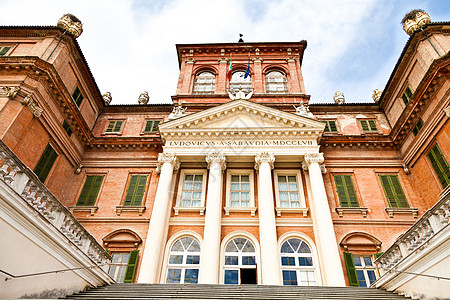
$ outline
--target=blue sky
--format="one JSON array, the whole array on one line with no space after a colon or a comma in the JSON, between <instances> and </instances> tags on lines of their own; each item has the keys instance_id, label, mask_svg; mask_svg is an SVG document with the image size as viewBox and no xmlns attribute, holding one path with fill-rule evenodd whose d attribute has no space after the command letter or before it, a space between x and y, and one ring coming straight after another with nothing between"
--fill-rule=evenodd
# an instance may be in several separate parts
<instances>
[{"instance_id":1,"label":"blue sky","mask_svg":"<svg viewBox=\"0 0 450 300\"><path fill-rule=\"evenodd\" d=\"M25 0L0 0L0 25L56 25L58 18L68 12L75 14L83 23L84 33L77 39L102 93L108 91L112 92L113 104L136 103L140 92L148 91L151 103L168 103L175 92L179 72L175 43L192 43L237 42L239 32L243 33L245 42L266 42L307 40L308 44L303 61L302 67L307 93L311 95L311 103L331 102L335 91L339 90L344 93L347 102L370 102L374 88L383 89L408 38L407 34L402 30L400 22L404 14L415 8L421 8L429 13L433 21L450 21L450 1L380 0L281 0L277 1L237 0L220 1L216 0L116 1L101 0L97 1Z\"/></svg>"}]
</instances>

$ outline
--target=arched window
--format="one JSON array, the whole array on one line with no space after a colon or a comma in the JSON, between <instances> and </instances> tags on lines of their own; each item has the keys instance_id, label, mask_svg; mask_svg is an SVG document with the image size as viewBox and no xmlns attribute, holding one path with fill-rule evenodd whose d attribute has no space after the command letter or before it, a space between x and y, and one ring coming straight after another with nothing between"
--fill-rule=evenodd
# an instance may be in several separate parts
<instances>
[{"instance_id":1,"label":"arched window","mask_svg":"<svg viewBox=\"0 0 450 300\"><path fill-rule=\"evenodd\" d=\"M311 249L305 242L298 238L290 238L283 243L281 249L281 260L283 279L283 285L302 285L307 286L312 285L316 285L315 263L313 257Z\"/></svg>"},{"instance_id":2,"label":"arched window","mask_svg":"<svg viewBox=\"0 0 450 300\"><path fill-rule=\"evenodd\" d=\"M224 278L224 284L256 284L256 253L254 245L249 239L238 237L229 241L225 248Z\"/></svg>"},{"instance_id":3,"label":"arched window","mask_svg":"<svg viewBox=\"0 0 450 300\"><path fill-rule=\"evenodd\" d=\"M198 283L198 277L200 258L200 246L197 240L191 237L182 237L175 242L171 248L169 257L167 273L166 283Z\"/></svg>"},{"instance_id":4,"label":"arched window","mask_svg":"<svg viewBox=\"0 0 450 300\"><path fill-rule=\"evenodd\" d=\"M209 72L202 72L196 75L194 86L194 94L213 94L215 90L215 76L213 73Z\"/></svg>"},{"instance_id":5,"label":"arched window","mask_svg":"<svg viewBox=\"0 0 450 300\"><path fill-rule=\"evenodd\" d=\"M287 80L285 74L284 74L279 71L272 71L268 73L267 73L265 77L266 81L266 92L269 93L286 93L288 92L287 85Z\"/></svg>"},{"instance_id":6,"label":"arched window","mask_svg":"<svg viewBox=\"0 0 450 300\"><path fill-rule=\"evenodd\" d=\"M241 90L246 93L250 92L252 89L251 82L251 78L249 74L246 79L245 76L245 71L237 71L232 74L232 76L230 82L230 90L232 93L236 93L237 91Z\"/></svg>"}]
</instances>

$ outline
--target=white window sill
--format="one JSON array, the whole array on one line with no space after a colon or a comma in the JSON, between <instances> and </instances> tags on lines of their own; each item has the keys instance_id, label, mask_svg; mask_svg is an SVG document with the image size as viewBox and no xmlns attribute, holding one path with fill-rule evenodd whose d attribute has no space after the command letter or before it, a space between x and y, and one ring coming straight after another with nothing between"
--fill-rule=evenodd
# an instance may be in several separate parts
<instances>
[{"instance_id":1,"label":"white window sill","mask_svg":"<svg viewBox=\"0 0 450 300\"><path fill-rule=\"evenodd\" d=\"M97 210L98 210L98 206L70 206L68 207L71 213L73 214L73 212L78 211L85 212L89 212L92 217Z\"/></svg>"},{"instance_id":2,"label":"white window sill","mask_svg":"<svg viewBox=\"0 0 450 300\"><path fill-rule=\"evenodd\" d=\"M227 215L228 216L230 212L250 212L251 214L251 216L255 216L255 213L257 209L256 207L230 207L226 206L228 207L224 207L225 215Z\"/></svg>"},{"instance_id":3,"label":"white window sill","mask_svg":"<svg viewBox=\"0 0 450 300\"><path fill-rule=\"evenodd\" d=\"M118 217L123 212L138 212L140 217L142 215L146 208L145 206L116 206L115 210Z\"/></svg>"},{"instance_id":4,"label":"white window sill","mask_svg":"<svg viewBox=\"0 0 450 300\"><path fill-rule=\"evenodd\" d=\"M173 208L176 216L180 213L178 212L199 212L200 216L203 216L204 214L205 208L204 206L200 207L181 207L177 206Z\"/></svg>"},{"instance_id":5,"label":"white window sill","mask_svg":"<svg viewBox=\"0 0 450 300\"><path fill-rule=\"evenodd\" d=\"M416 208L385 208L385 211L388 213L389 217L393 218L395 213L396 214L401 213L412 214L414 218L417 218L418 216L418 209Z\"/></svg>"},{"instance_id":6,"label":"white window sill","mask_svg":"<svg viewBox=\"0 0 450 300\"><path fill-rule=\"evenodd\" d=\"M308 208L294 207L276 207L275 209L277 213L278 218L279 217L283 214L281 213L290 214L294 213L303 214L303 217L307 217L309 209Z\"/></svg>"},{"instance_id":7,"label":"white window sill","mask_svg":"<svg viewBox=\"0 0 450 300\"><path fill-rule=\"evenodd\" d=\"M335 210L338 213L339 217L343 217L343 214L346 213L361 213L364 218L368 217L367 216L368 208L362 207L336 207Z\"/></svg>"}]
</instances>

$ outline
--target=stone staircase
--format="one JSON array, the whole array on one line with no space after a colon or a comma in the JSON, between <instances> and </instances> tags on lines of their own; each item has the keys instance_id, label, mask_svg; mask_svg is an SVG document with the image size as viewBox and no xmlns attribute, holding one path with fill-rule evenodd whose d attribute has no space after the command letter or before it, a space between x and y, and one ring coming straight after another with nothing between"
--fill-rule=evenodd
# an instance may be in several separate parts
<instances>
[{"instance_id":1,"label":"stone staircase","mask_svg":"<svg viewBox=\"0 0 450 300\"><path fill-rule=\"evenodd\" d=\"M92 289L66 297L65 299L97 299L101 300L114 299L193 299L306 299L336 299L369 300L378 299L382 300L395 299L412 299L382 290L370 288L348 287L325 287L321 286L309 287L287 286L245 285L217 285L195 284L121 284L114 284Z\"/></svg>"}]
</instances>

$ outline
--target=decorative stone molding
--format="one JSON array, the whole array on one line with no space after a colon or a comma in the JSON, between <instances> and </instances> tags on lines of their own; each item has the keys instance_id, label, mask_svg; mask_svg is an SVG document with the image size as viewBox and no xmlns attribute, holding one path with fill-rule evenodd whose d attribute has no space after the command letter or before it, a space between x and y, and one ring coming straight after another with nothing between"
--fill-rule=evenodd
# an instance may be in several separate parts
<instances>
[{"instance_id":1,"label":"decorative stone molding","mask_svg":"<svg viewBox=\"0 0 450 300\"><path fill-rule=\"evenodd\" d=\"M257 209L256 207L230 207L226 206L225 208L224 206L225 215L228 216L230 215L230 212L250 212L251 217L254 217Z\"/></svg>"},{"instance_id":2,"label":"decorative stone molding","mask_svg":"<svg viewBox=\"0 0 450 300\"><path fill-rule=\"evenodd\" d=\"M214 153L209 154L206 156L207 168L210 169L212 163L219 163L221 167L222 171L226 169L226 162L225 164L226 159L225 155L218 152L214 152Z\"/></svg>"},{"instance_id":3,"label":"decorative stone molding","mask_svg":"<svg viewBox=\"0 0 450 300\"><path fill-rule=\"evenodd\" d=\"M449 106L443 110L444 112L447 116L448 117L450 118L450 106Z\"/></svg>"},{"instance_id":4,"label":"decorative stone molding","mask_svg":"<svg viewBox=\"0 0 450 300\"><path fill-rule=\"evenodd\" d=\"M160 174L161 168L164 163L169 163L173 165L174 169L174 170L178 170L180 167L180 163L176 155L172 153L160 153L158 157L158 164L156 172L159 174Z\"/></svg>"},{"instance_id":5,"label":"decorative stone molding","mask_svg":"<svg viewBox=\"0 0 450 300\"><path fill-rule=\"evenodd\" d=\"M178 105L174 107L171 113L169 114L168 119L169 120L171 120L179 118L184 116L186 115L185 111L186 113L187 108L183 108L181 102L178 102Z\"/></svg>"},{"instance_id":6,"label":"decorative stone molding","mask_svg":"<svg viewBox=\"0 0 450 300\"><path fill-rule=\"evenodd\" d=\"M416 208L394 208L388 207L390 208L385 208L385 210L388 214L390 218L394 218L394 214L409 214L409 213L413 215L414 219L418 217L418 209Z\"/></svg>"},{"instance_id":7,"label":"decorative stone molding","mask_svg":"<svg viewBox=\"0 0 450 300\"><path fill-rule=\"evenodd\" d=\"M252 58L252 61L255 63L262 63L263 61L263 59L259 57L254 57L256 58Z\"/></svg>"},{"instance_id":8,"label":"decorative stone molding","mask_svg":"<svg viewBox=\"0 0 450 300\"><path fill-rule=\"evenodd\" d=\"M60 18L57 24L57 26L70 33L76 38L78 38L81 34L83 32L82 25L81 21L73 15L71 14L65 14L64 16Z\"/></svg>"},{"instance_id":9,"label":"decorative stone molding","mask_svg":"<svg viewBox=\"0 0 450 300\"><path fill-rule=\"evenodd\" d=\"M327 172L327 170L325 164L320 164L319 166L322 174L326 174Z\"/></svg>"},{"instance_id":10,"label":"decorative stone molding","mask_svg":"<svg viewBox=\"0 0 450 300\"><path fill-rule=\"evenodd\" d=\"M308 167L309 167L311 163L315 163L322 164L324 161L323 153L306 153L304 157L304 161Z\"/></svg>"},{"instance_id":11,"label":"decorative stone molding","mask_svg":"<svg viewBox=\"0 0 450 300\"><path fill-rule=\"evenodd\" d=\"M275 158L274 154L266 152L264 152L257 154L255 157L255 166L254 166L256 170L259 170L261 164L264 163L268 163L271 169L275 168L274 167L274 164Z\"/></svg>"},{"instance_id":12,"label":"decorative stone molding","mask_svg":"<svg viewBox=\"0 0 450 300\"><path fill-rule=\"evenodd\" d=\"M76 175L80 174L83 167L83 166L84 165L80 164L75 168L74 172Z\"/></svg>"},{"instance_id":13,"label":"decorative stone molding","mask_svg":"<svg viewBox=\"0 0 450 300\"><path fill-rule=\"evenodd\" d=\"M0 87L0 98L7 98L10 100L14 100L14 99L19 91L20 91L20 87L15 86L13 87Z\"/></svg>"},{"instance_id":14,"label":"decorative stone molding","mask_svg":"<svg viewBox=\"0 0 450 300\"><path fill-rule=\"evenodd\" d=\"M344 92L339 91L336 91L333 97L333 99L335 103L340 105L345 103L345 97L343 93Z\"/></svg>"},{"instance_id":15,"label":"decorative stone molding","mask_svg":"<svg viewBox=\"0 0 450 300\"><path fill-rule=\"evenodd\" d=\"M287 58L286 59L287 63L295 63L296 62L296 58L294 57L289 57Z\"/></svg>"},{"instance_id":16,"label":"decorative stone molding","mask_svg":"<svg viewBox=\"0 0 450 300\"><path fill-rule=\"evenodd\" d=\"M402 163L403 169L406 175L407 173L407 175L411 174L411 172L407 164L403 163L403 165Z\"/></svg>"},{"instance_id":17,"label":"decorative stone molding","mask_svg":"<svg viewBox=\"0 0 450 300\"><path fill-rule=\"evenodd\" d=\"M115 211L117 216L120 216L122 212L138 212L141 217L146 208L145 206L116 206Z\"/></svg>"},{"instance_id":18,"label":"decorative stone molding","mask_svg":"<svg viewBox=\"0 0 450 300\"><path fill-rule=\"evenodd\" d=\"M295 114L305 117L310 118L314 118L314 115L310 112L309 108L309 104L305 102L301 101L299 106L298 107L294 106L295 110L296 110Z\"/></svg>"},{"instance_id":19,"label":"decorative stone molding","mask_svg":"<svg viewBox=\"0 0 450 300\"><path fill-rule=\"evenodd\" d=\"M105 105L110 105L110 104L112 101L112 97L110 92L105 92L107 93L102 94L103 99L105 103Z\"/></svg>"},{"instance_id":20,"label":"decorative stone molding","mask_svg":"<svg viewBox=\"0 0 450 300\"><path fill-rule=\"evenodd\" d=\"M406 14L402 21L404 31L409 35L413 34L415 30L421 27L426 24L431 22L431 20L428 14L424 11L419 9L416 9Z\"/></svg>"},{"instance_id":21,"label":"decorative stone molding","mask_svg":"<svg viewBox=\"0 0 450 300\"><path fill-rule=\"evenodd\" d=\"M204 216L205 207L204 206L200 207L184 207L176 206L172 209L174 209L174 215L177 216L179 215L179 212L199 212L200 216Z\"/></svg>"},{"instance_id":22,"label":"decorative stone molding","mask_svg":"<svg viewBox=\"0 0 450 300\"><path fill-rule=\"evenodd\" d=\"M377 89L374 89L372 96L372 99L376 102L374 103L378 103L381 97L382 93L383 92Z\"/></svg>"},{"instance_id":23,"label":"decorative stone molding","mask_svg":"<svg viewBox=\"0 0 450 300\"><path fill-rule=\"evenodd\" d=\"M149 101L149 96L147 91L143 91L145 92L141 93L138 99L138 103L141 105L146 105Z\"/></svg>"},{"instance_id":24,"label":"decorative stone molding","mask_svg":"<svg viewBox=\"0 0 450 300\"><path fill-rule=\"evenodd\" d=\"M186 59L185 62L187 64L194 64L196 60L194 58L190 57Z\"/></svg>"},{"instance_id":25,"label":"decorative stone molding","mask_svg":"<svg viewBox=\"0 0 450 300\"><path fill-rule=\"evenodd\" d=\"M229 89L228 92L229 98L232 100L248 100L252 97L253 93L253 90L248 93L247 96L240 88L239 91L236 92L236 94L233 94Z\"/></svg>"},{"instance_id":26,"label":"decorative stone molding","mask_svg":"<svg viewBox=\"0 0 450 300\"><path fill-rule=\"evenodd\" d=\"M34 117L38 118L42 115L43 109L40 108L37 103L32 98L31 94L28 94L21 102L22 104L28 107L28 108L32 113Z\"/></svg>"},{"instance_id":27,"label":"decorative stone molding","mask_svg":"<svg viewBox=\"0 0 450 300\"><path fill-rule=\"evenodd\" d=\"M228 63L228 58L224 57L221 57L218 59L219 63Z\"/></svg>"},{"instance_id":28,"label":"decorative stone molding","mask_svg":"<svg viewBox=\"0 0 450 300\"><path fill-rule=\"evenodd\" d=\"M307 217L309 209L307 208L286 207L276 207L275 209L278 217L281 217L282 213L289 214L302 214L303 217Z\"/></svg>"},{"instance_id":29,"label":"decorative stone molding","mask_svg":"<svg viewBox=\"0 0 450 300\"><path fill-rule=\"evenodd\" d=\"M308 168L308 164L304 161L302 161L302 168L305 173L307 173L309 171Z\"/></svg>"},{"instance_id":30,"label":"decorative stone molding","mask_svg":"<svg viewBox=\"0 0 450 300\"><path fill-rule=\"evenodd\" d=\"M98 209L98 206L68 206L69 209L71 213L78 211L85 212L91 213L90 214L92 217Z\"/></svg>"},{"instance_id":31,"label":"decorative stone molding","mask_svg":"<svg viewBox=\"0 0 450 300\"><path fill-rule=\"evenodd\" d=\"M343 217L343 214L346 213L361 213L364 218L368 217L367 216L368 208L362 207L336 207L335 210L338 213L339 217Z\"/></svg>"}]
</instances>

